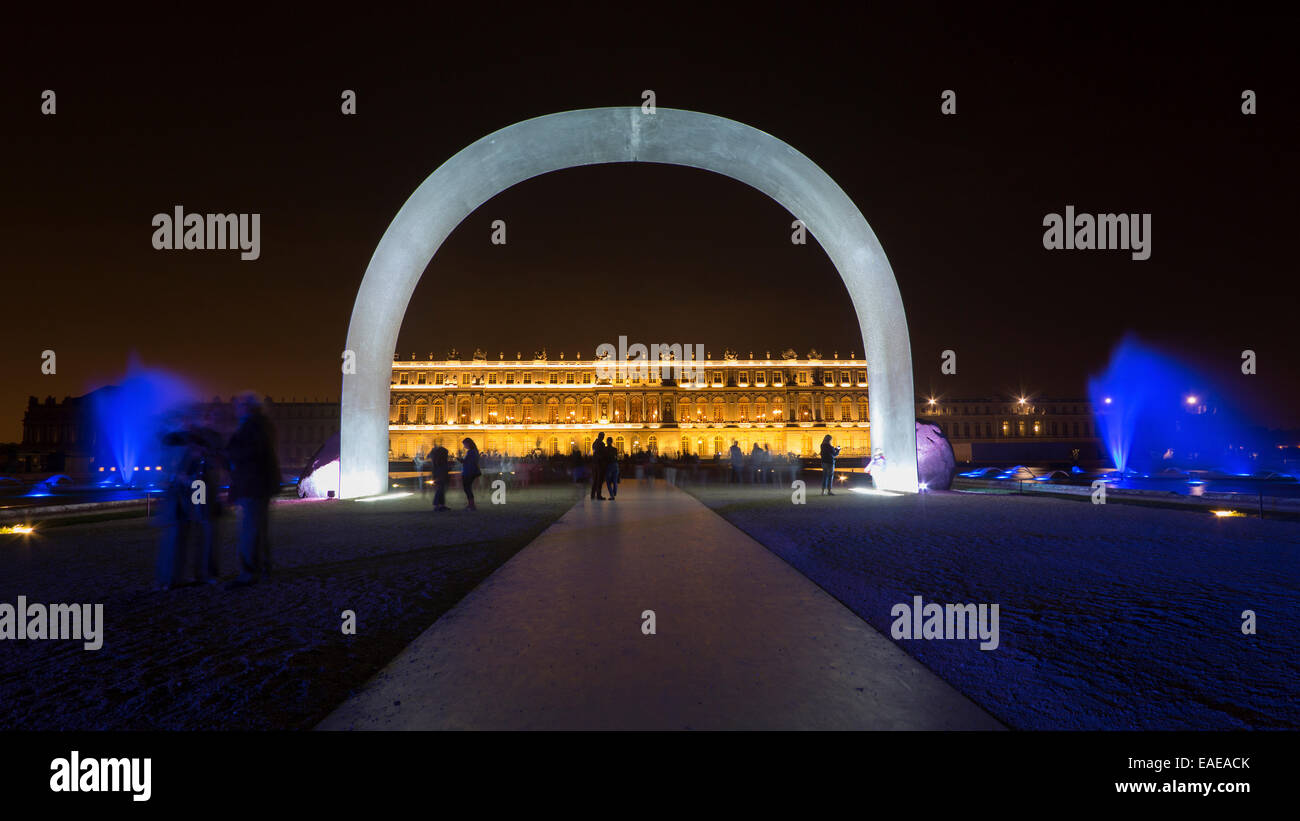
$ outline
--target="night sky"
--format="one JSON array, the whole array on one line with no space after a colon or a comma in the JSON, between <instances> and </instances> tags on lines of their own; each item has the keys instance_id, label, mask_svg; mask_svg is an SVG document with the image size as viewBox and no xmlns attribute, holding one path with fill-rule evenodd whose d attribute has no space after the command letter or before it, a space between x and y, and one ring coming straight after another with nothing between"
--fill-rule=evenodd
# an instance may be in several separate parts
<instances>
[{"instance_id":1,"label":"night sky","mask_svg":"<svg viewBox=\"0 0 1300 821\"><path fill-rule=\"evenodd\" d=\"M525 17L493 5L481 17L336 15L318 8L291 19L226 14L156 19L146 25L54 15L13 19L0 60L0 239L5 305L0 344L0 441L17 440L27 395L76 395L120 378L133 351L147 364L183 374L209 394L251 389L276 397L339 398L341 354L356 290L379 238L408 195L442 162L479 137L523 119L572 108L640 104L642 89L654 89L658 105L728 116L781 138L817 162L855 201L880 239L899 281L909 321L918 394L1079 396L1126 331L1196 363L1207 383L1188 387L1241 404L1261 424L1300 428L1295 255L1300 127L1294 19L1270 18L1188 4L1140 18L1128 7L1084 4L1072 15L1016 7L999 18L931 6L902 20L874 10L831 14L757 5L711 20L697 10L625 12L550 5ZM414 295L397 345L401 358L458 351L591 354L605 340L702 342L709 351L863 353L856 318L842 282L817 243L791 245L789 213L757 191L708 172L653 164L571 169L531 180L501 194L470 216L439 250ZM260 212L261 259L241 262L236 251L154 251L150 218L179 204L193 212ZM1151 212L1152 258L1135 262L1126 251L1045 251L1042 218L1069 205L1086 212ZM958 375L939 375L942 350L957 351ZM1241 351L1257 351L1259 374L1240 375ZM340 114L342 89L358 92L357 116ZM939 114L943 89L957 92L957 116ZM492 220L507 221L508 245L490 244ZM40 93L57 91L57 115L41 116ZM58 374L41 375L42 350L57 352ZM1259 114L1243 116L1240 93L1255 90Z\"/></svg>"}]
</instances>

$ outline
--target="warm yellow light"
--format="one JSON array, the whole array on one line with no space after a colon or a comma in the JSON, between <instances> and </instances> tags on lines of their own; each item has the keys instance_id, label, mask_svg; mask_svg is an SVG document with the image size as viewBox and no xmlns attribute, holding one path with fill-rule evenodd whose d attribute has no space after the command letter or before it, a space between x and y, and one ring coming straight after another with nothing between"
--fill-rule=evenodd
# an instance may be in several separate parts
<instances>
[{"instance_id":1,"label":"warm yellow light","mask_svg":"<svg viewBox=\"0 0 1300 821\"><path fill-rule=\"evenodd\" d=\"M0 534L5 534L26 535L34 532L34 527L29 525L15 525L11 526L0 527Z\"/></svg>"},{"instance_id":2,"label":"warm yellow light","mask_svg":"<svg viewBox=\"0 0 1300 821\"><path fill-rule=\"evenodd\" d=\"M1187 404L1192 405L1196 404L1197 400L1196 396L1192 395L1187 397L1186 400Z\"/></svg>"},{"instance_id":3,"label":"warm yellow light","mask_svg":"<svg viewBox=\"0 0 1300 821\"><path fill-rule=\"evenodd\" d=\"M1244 513L1234 510L1212 510L1213 515L1220 518L1235 517L1241 517L1245 515Z\"/></svg>"}]
</instances>

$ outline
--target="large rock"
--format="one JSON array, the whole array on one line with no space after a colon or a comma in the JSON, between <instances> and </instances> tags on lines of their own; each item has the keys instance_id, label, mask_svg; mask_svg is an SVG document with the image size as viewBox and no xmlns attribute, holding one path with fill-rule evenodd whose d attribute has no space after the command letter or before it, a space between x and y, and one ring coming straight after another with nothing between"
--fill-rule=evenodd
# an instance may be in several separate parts
<instances>
[{"instance_id":1,"label":"large rock","mask_svg":"<svg viewBox=\"0 0 1300 821\"><path fill-rule=\"evenodd\" d=\"M316 453L307 469L299 478L297 490L300 498L337 498L339 494L340 472L340 435L336 432L328 439Z\"/></svg>"},{"instance_id":2,"label":"large rock","mask_svg":"<svg viewBox=\"0 0 1300 821\"><path fill-rule=\"evenodd\" d=\"M935 424L917 420L916 425L917 457L919 482L928 490L946 490L950 488L956 472L955 455L950 443L940 428Z\"/></svg>"}]
</instances>

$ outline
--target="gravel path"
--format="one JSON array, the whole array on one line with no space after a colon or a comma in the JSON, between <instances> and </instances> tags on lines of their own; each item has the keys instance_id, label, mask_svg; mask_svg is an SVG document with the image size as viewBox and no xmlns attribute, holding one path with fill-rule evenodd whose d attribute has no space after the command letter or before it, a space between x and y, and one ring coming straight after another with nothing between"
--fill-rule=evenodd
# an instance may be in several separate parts
<instances>
[{"instance_id":1,"label":"gravel path","mask_svg":"<svg viewBox=\"0 0 1300 821\"><path fill-rule=\"evenodd\" d=\"M78 641L0 641L0 729L255 729L312 727L441 615L575 503L579 488L558 484L510 491L507 505L490 505L487 492L480 493L480 511L433 514L428 497L373 502L285 501L273 507L270 530L277 576L253 587L229 592L219 585L151 592L158 528L140 519L41 528L33 537L0 536L0 602L89 602L104 603L105 636L102 650L86 651ZM229 577L237 568L234 552L235 515L225 517L221 568ZM356 635L341 633L341 613L348 608L356 612Z\"/></svg>"},{"instance_id":2,"label":"gravel path","mask_svg":"<svg viewBox=\"0 0 1300 821\"><path fill-rule=\"evenodd\" d=\"M1204 513L1024 497L955 493L889 498L842 493L830 498L811 493L805 505L792 505L789 491L772 486L713 486L689 488L698 498L819 584L888 637L892 606L920 594L927 603L999 603L1001 647L983 652L973 641L899 640L897 644L1008 725L1021 729L1195 729L1300 728L1300 524L1243 518L1218 519ZM1242 611L1256 611L1258 635L1242 634Z\"/></svg>"}]
</instances>

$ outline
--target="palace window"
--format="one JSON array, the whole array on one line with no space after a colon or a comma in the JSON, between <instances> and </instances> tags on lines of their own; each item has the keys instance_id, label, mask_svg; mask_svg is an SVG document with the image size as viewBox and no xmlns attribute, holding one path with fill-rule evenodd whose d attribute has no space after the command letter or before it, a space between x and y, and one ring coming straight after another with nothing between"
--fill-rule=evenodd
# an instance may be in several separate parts
<instances>
[{"instance_id":1,"label":"palace window","mask_svg":"<svg viewBox=\"0 0 1300 821\"><path fill-rule=\"evenodd\" d=\"M420 372L417 377L417 384L422 385L426 384L426 379L427 375L423 372Z\"/></svg>"},{"instance_id":2,"label":"palace window","mask_svg":"<svg viewBox=\"0 0 1300 821\"><path fill-rule=\"evenodd\" d=\"M532 384L532 374L529 372L525 372L523 375L523 384Z\"/></svg>"},{"instance_id":3,"label":"palace window","mask_svg":"<svg viewBox=\"0 0 1300 821\"><path fill-rule=\"evenodd\" d=\"M531 400L525 400L522 406L522 422L527 424L532 422L532 413L533 405Z\"/></svg>"},{"instance_id":4,"label":"palace window","mask_svg":"<svg viewBox=\"0 0 1300 821\"><path fill-rule=\"evenodd\" d=\"M583 384L592 384L593 378L593 374L589 373L584 373L583 376L583 381L582 379Z\"/></svg>"},{"instance_id":5,"label":"palace window","mask_svg":"<svg viewBox=\"0 0 1300 821\"><path fill-rule=\"evenodd\" d=\"M858 404L858 419L861 423L869 420L869 407L867 399L859 399Z\"/></svg>"},{"instance_id":6,"label":"palace window","mask_svg":"<svg viewBox=\"0 0 1300 821\"><path fill-rule=\"evenodd\" d=\"M641 410L642 404L640 396L631 398L628 422L641 422Z\"/></svg>"},{"instance_id":7,"label":"palace window","mask_svg":"<svg viewBox=\"0 0 1300 821\"><path fill-rule=\"evenodd\" d=\"M422 425L427 423L427 405L422 401L416 404L416 424Z\"/></svg>"},{"instance_id":8,"label":"palace window","mask_svg":"<svg viewBox=\"0 0 1300 821\"><path fill-rule=\"evenodd\" d=\"M433 424L444 424L444 410L443 403L440 401L433 405Z\"/></svg>"},{"instance_id":9,"label":"palace window","mask_svg":"<svg viewBox=\"0 0 1300 821\"><path fill-rule=\"evenodd\" d=\"M399 375L399 384L404 385L408 384L409 373L403 372Z\"/></svg>"},{"instance_id":10,"label":"palace window","mask_svg":"<svg viewBox=\"0 0 1300 821\"><path fill-rule=\"evenodd\" d=\"M575 374L571 372L566 374L566 384L575 384Z\"/></svg>"},{"instance_id":11,"label":"palace window","mask_svg":"<svg viewBox=\"0 0 1300 821\"><path fill-rule=\"evenodd\" d=\"M841 422L851 422L851 403L849 399L846 398L841 401Z\"/></svg>"},{"instance_id":12,"label":"palace window","mask_svg":"<svg viewBox=\"0 0 1300 821\"><path fill-rule=\"evenodd\" d=\"M497 373L490 373L488 376L488 384L494 385L498 384L497 379Z\"/></svg>"},{"instance_id":13,"label":"palace window","mask_svg":"<svg viewBox=\"0 0 1300 821\"><path fill-rule=\"evenodd\" d=\"M548 375L548 383L553 385L558 383L558 374L555 372L550 372Z\"/></svg>"},{"instance_id":14,"label":"palace window","mask_svg":"<svg viewBox=\"0 0 1300 821\"><path fill-rule=\"evenodd\" d=\"M738 384L741 386L748 386L749 380L748 371L740 371L738 379Z\"/></svg>"}]
</instances>

